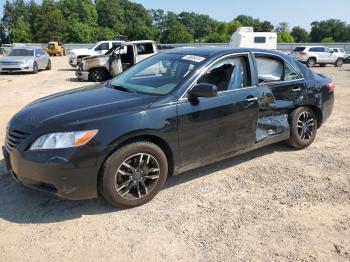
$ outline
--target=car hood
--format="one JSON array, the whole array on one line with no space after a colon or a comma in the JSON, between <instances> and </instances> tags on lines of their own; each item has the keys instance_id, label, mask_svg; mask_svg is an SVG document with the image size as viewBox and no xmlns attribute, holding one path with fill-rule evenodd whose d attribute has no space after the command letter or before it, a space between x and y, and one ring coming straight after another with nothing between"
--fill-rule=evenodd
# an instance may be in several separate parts
<instances>
[{"instance_id":1,"label":"car hood","mask_svg":"<svg viewBox=\"0 0 350 262\"><path fill-rule=\"evenodd\" d=\"M2 58L1 57L0 62L19 62L32 59L34 58L30 56L7 56Z\"/></svg>"},{"instance_id":2,"label":"car hood","mask_svg":"<svg viewBox=\"0 0 350 262\"><path fill-rule=\"evenodd\" d=\"M71 55L72 54L75 54L76 56L81 55L94 55L97 53L94 50L90 49L72 49L74 50L70 50Z\"/></svg>"},{"instance_id":3,"label":"car hood","mask_svg":"<svg viewBox=\"0 0 350 262\"><path fill-rule=\"evenodd\" d=\"M52 95L35 101L29 104L14 116L12 123L18 122L21 125L38 128L44 125L47 126L51 123L66 125L82 123L102 118L141 111L149 107L153 101L157 100L157 96L153 96L126 92L107 87L105 84L98 84L96 85L80 88Z\"/></svg>"}]
</instances>

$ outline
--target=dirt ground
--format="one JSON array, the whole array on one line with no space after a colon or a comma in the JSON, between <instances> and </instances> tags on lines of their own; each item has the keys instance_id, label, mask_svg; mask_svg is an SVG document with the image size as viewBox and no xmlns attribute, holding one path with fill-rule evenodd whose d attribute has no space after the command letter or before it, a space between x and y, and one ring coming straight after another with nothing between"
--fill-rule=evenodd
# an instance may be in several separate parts
<instances>
[{"instance_id":1,"label":"dirt ground","mask_svg":"<svg viewBox=\"0 0 350 262\"><path fill-rule=\"evenodd\" d=\"M101 200L94 200L74 202L56 200L48 196L16 184L13 179L5 174L3 158L0 154L0 261L197 261L350 261L350 64L339 69L332 66L314 69L332 76L336 85L336 102L332 116L319 131L315 143L305 150L297 151L283 145L274 145L169 179L164 190L149 204L130 210L117 210L110 207ZM53 58L53 70L37 74L0 75L0 146L4 141L6 124L13 115L30 101L57 92L85 85L75 80L74 72L67 63L67 58Z\"/></svg>"}]
</instances>

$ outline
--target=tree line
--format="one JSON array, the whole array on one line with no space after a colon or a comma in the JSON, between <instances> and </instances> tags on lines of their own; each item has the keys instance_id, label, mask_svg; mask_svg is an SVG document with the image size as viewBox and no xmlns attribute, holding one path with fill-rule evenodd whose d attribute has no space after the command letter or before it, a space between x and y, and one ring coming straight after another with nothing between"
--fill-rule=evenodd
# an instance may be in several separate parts
<instances>
[{"instance_id":1,"label":"tree line","mask_svg":"<svg viewBox=\"0 0 350 262\"><path fill-rule=\"evenodd\" d=\"M37 4L34 0L29 1L19 0L6 0L0 25L0 43L41 42L48 42L53 35L59 37L66 43L90 43L108 39L112 39L119 35L125 35L129 40L152 39L161 43L189 43L193 42L222 43L229 42L231 36L240 26L252 26L256 32L276 32L278 36L278 42L284 43L297 42L350 42L350 25L343 21L335 19L311 22L311 33L299 26L289 28L288 23L283 22L275 26L270 21L262 21L246 15L241 15L229 22L218 21L207 15L198 14L193 12L183 12L177 14L159 9L155 10L146 10L143 5L125 0L43 0L41 4Z\"/></svg>"}]
</instances>

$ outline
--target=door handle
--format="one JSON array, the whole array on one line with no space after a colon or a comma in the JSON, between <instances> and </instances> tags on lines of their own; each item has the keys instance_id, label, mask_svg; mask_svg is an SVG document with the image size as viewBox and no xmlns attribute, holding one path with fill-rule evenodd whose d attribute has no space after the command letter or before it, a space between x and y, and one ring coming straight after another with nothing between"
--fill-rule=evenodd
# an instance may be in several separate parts
<instances>
[{"instance_id":1,"label":"door handle","mask_svg":"<svg viewBox=\"0 0 350 262\"><path fill-rule=\"evenodd\" d=\"M260 99L258 97L248 96L246 99L247 102L252 102L257 101Z\"/></svg>"},{"instance_id":2,"label":"door handle","mask_svg":"<svg viewBox=\"0 0 350 262\"><path fill-rule=\"evenodd\" d=\"M296 88L292 88L291 91L294 92L298 92L302 91L302 88L298 87L294 87Z\"/></svg>"}]
</instances>

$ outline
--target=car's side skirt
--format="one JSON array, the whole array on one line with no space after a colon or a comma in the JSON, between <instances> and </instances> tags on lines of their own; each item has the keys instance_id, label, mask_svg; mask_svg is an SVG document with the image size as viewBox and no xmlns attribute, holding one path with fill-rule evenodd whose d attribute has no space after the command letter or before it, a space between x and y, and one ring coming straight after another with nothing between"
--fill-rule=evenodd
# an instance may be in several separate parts
<instances>
[{"instance_id":1,"label":"car's side skirt","mask_svg":"<svg viewBox=\"0 0 350 262\"><path fill-rule=\"evenodd\" d=\"M209 160L201 161L196 162L196 163L184 166L179 168L175 170L173 174L174 176L197 168L217 162L236 156L241 155L248 152L273 144L284 141L288 140L290 136L290 131L288 128L288 130L280 134L275 135L265 139L249 147L235 151L234 151L230 153L219 156L217 158Z\"/></svg>"}]
</instances>

